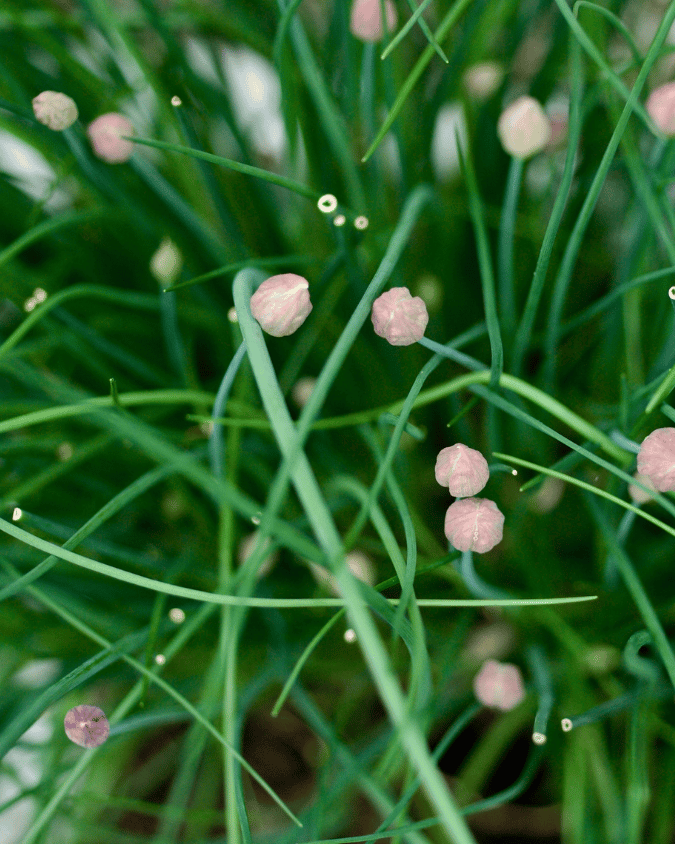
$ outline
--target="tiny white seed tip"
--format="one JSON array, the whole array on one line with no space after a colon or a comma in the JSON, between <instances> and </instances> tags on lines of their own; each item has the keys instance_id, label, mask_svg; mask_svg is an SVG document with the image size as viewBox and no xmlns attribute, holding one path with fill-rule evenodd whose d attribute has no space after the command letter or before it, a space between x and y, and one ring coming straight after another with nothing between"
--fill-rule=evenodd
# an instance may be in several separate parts
<instances>
[{"instance_id":1,"label":"tiny white seed tip","mask_svg":"<svg viewBox=\"0 0 675 844\"><path fill-rule=\"evenodd\" d=\"M337 214L333 219L333 223L336 227L340 227L344 225L346 221L346 217L342 214Z\"/></svg>"},{"instance_id":2,"label":"tiny white seed tip","mask_svg":"<svg viewBox=\"0 0 675 844\"><path fill-rule=\"evenodd\" d=\"M572 730L573 726L571 719L567 718L563 718L561 722L561 726L563 731L565 732L569 732Z\"/></svg>"},{"instance_id":3,"label":"tiny white seed tip","mask_svg":"<svg viewBox=\"0 0 675 844\"><path fill-rule=\"evenodd\" d=\"M182 101L180 97L176 95L175 95L171 98L171 102L170 100L172 106L177 107L182 105Z\"/></svg>"},{"instance_id":4,"label":"tiny white seed tip","mask_svg":"<svg viewBox=\"0 0 675 844\"><path fill-rule=\"evenodd\" d=\"M546 735L538 732L534 732L532 736L532 741L537 745L542 745L546 743L547 739Z\"/></svg>"},{"instance_id":5,"label":"tiny white seed tip","mask_svg":"<svg viewBox=\"0 0 675 844\"><path fill-rule=\"evenodd\" d=\"M671 286L668 291L669 298L672 300L675 300L675 286Z\"/></svg>"},{"instance_id":6,"label":"tiny white seed tip","mask_svg":"<svg viewBox=\"0 0 675 844\"><path fill-rule=\"evenodd\" d=\"M337 207L337 199L334 195L330 194L325 194L318 199L317 206L321 212L326 213L332 213Z\"/></svg>"},{"instance_id":7,"label":"tiny white seed tip","mask_svg":"<svg viewBox=\"0 0 675 844\"><path fill-rule=\"evenodd\" d=\"M22 511L19 507L15 507L13 511L12 517L12 521L17 521L21 519L22 515Z\"/></svg>"},{"instance_id":8,"label":"tiny white seed tip","mask_svg":"<svg viewBox=\"0 0 675 844\"><path fill-rule=\"evenodd\" d=\"M364 230L369 226L369 221L367 217L362 215L357 217L354 221L354 225L356 229L360 230Z\"/></svg>"}]
</instances>

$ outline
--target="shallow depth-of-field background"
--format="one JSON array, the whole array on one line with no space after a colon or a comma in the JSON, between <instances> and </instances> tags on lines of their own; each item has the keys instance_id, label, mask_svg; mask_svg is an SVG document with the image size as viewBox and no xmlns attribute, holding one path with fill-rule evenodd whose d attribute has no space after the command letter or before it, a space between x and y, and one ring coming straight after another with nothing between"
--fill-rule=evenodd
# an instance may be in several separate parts
<instances>
[{"instance_id":1,"label":"shallow depth-of-field background","mask_svg":"<svg viewBox=\"0 0 675 844\"><path fill-rule=\"evenodd\" d=\"M368 44L350 33L350 4L338 0L3 0L0 23L0 844L136 844L342 841L666 844L675 840L674 604L675 514L671 492L637 506L628 490L639 444L653 429L673 426L674 309L667 293L675 277L674 142L660 132L644 109L649 93L675 77L674 3L610 0L435 0L382 60L395 32ZM444 537L444 516L453 499L434 479L436 455L456 442L481 451L491 470L484 493L505 515L503 540L486 554L460 554ZM252 290L266 277L288 271L307 277L314 310L294 334L279 339L260 332L247 307ZM425 301L430 318L423 342L395 347L374 333L369 307L386 288L404 286ZM500 113L524 93L542 103L554 128L548 145L524 161L507 155L496 132ZM519 706L504 712L477 702L472 681L488 658L518 666L527 692ZM93 153L86 127L109 111L126 115L138 140L128 161L110 164ZM79 748L64 734L64 714L79 703L100 706L110 721L110 736L98 749ZM73 97L80 118L63 132L36 121L30 102L45 89ZM419 4L396 0L399 33ZM299 418L304 456L288 463ZM360 563L364 586L345 568L344 553ZM527 605L524 600L595 597L591 600ZM320 210L325 194L337 197L336 209Z\"/></svg>"}]
</instances>

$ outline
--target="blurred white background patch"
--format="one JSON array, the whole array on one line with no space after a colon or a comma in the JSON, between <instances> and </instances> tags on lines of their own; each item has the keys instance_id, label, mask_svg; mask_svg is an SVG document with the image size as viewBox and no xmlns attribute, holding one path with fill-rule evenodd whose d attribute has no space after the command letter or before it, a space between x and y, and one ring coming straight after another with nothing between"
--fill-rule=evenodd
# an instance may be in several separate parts
<instances>
[{"instance_id":1,"label":"blurred white background patch","mask_svg":"<svg viewBox=\"0 0 675 844\"><path fill-rule=\"evenodd\" d=\"M52 191L52 185L56 178L56 174L43 155L33 147L6 131L0 129L0 171L8 176L11 183L28 196L39 202L45 200L44 209L50 211L58 211L68 208L72 205L72 197L59 187Z\"/></svg>"},{"instance_id":2,"label":"blurred white background patch","mask_svg":"<svg viewBox=\"0 0 675 844\"><path fill-rule=\"evenodd\" d=\"M433 133L431 152L431 160L436 179L440 181L445 181L457 175L460 170L458 153L455 132L459 135L460 141L464 149L466 149L467 137L466 126L461 105L457 103L449 103L439 111Z\"/></svg>"},{"instance_id":3,"label":"blurred white background patch","mask_svg":"<svg viewBox=\"0 0 675 844\"><path fill-rule=\"evenodd\" d=\"M273 157L278 160L283 156L286 146L286 138L283 120L280 110L281 96L281 88L278 76L271 63L255 52L246 48L233 49L228 47L223 47L221 54L223 69L229 84L235 112L243 129L249 133L253 143L260 154Z\"/></svg>"}]
</instances>

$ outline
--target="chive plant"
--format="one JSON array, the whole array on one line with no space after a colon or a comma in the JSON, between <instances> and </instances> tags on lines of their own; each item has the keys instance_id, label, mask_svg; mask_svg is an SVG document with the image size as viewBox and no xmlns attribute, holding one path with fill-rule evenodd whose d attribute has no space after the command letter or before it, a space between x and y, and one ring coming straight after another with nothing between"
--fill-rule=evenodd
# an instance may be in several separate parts
<instances>
[{"instance_id":1,"label":"chive plant","mask_svg":"<svg viewBox=\"0 0 675 844\"><path fill-rule=\"evenodd\" d=\"M534 806L552 841L668 844L675 833L675 666L672 580L675 347L674 74L670 41L675 3L457 0L232 0L226 4L186 0L6 0L0 12L0 355L2 410L0 421L0 829L8 842L251 844L350 841L474 844L534 828Z\"/></svg>"}]
</instances>

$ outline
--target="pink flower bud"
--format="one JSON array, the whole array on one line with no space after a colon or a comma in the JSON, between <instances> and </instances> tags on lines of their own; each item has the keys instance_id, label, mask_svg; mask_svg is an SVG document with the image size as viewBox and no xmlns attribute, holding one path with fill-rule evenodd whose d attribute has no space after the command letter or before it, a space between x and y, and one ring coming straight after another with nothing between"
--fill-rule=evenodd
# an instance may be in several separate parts
<instances>
[{"instance_id":1,"label":"pink flower bud","mask_svg":"<svg viewBox=\"0 0 675 844\"><path fill-rule=\"evenodd\" d=\"M655 89L650 95L646 103L646 109L649 115L658 128L668 137L675 137L675 82L670 82Z\"/></svg>"},{"instance_id":2,"label":"pink flower bud","mask_svg":"<svg viewBox=\"0 0 675 844\"><path fill-rule=\"evenodd\" d=\"M457 497L467 497L474 496L484 488L489 478L489 471L487 462L481 453L460 443L457 443L440 451L437 457L435 469L435 476L438 483L449 488L450 494Z\"/></svg>"},{"instance_id":3,"label":"pink flower bud","mask_svg":"<svg viewBox=\"0 0 675 844\"><path fill-rule=\"evenodd\" d=\"M652 500L652 496L633 484L629 484L628 489L628 493L635 504L642 504ZM657 491L649 477L636 472L633 476L635 479L654 492L658 492Z\"/></svg>"},{"instance_id":4,"label":"pink flower bud","mask_svg":"<svg viewBox=\"0 0 675 844\"><path fill-rule=\"evenodd\" d=\"M656 429L643 440L637 459L637 468L639 473L648 477L658 491L662 492L675 490L675 428L670 427Z\"/></svg>"},{"instance_id":5,"label":"pink flower bud","mask_svg":"<svg viewBox=\"0 0 675 844\"><path fill-rule=\"evenodd\" d=\"M103 711L98 707L90 705L80 705L68 710L64 720L64 727L67 737L76 744L82 747L89 748L96 747L102 744L107 740L109 733L109 722Z\"/></svg>"},{"instance_id":6,"label":"pink flower bud","mask_svg":"<svg viewBox=\"0 0 675 844\"><path fill-rule=\"evenodd\" d=\"M118 113L106 113L95 119L87 128L87 133L95 154L103 160L109 163L124 163L131 157L134 146L132 142L122 138L123 135L132 135L134 131L133 125L126 117Z\"/></svg>"},{"instance_id":7,"label":"pink flower bud","mask_svg":"<svg viewBox=\"0 0 675 844\"><path fill-rule=\"evenodd\" d=\"M378 42L384 35L381 13L380 0L355 0L351 10L350 23L350 32L357 38L363 41ZM384 4L387 28L390 33L395 29L397 22L397 14L392 0L385 0Z\"/></svg>"},{"instance_id":8,"label":"pink flower bud","mask_svg":"<svg viewBox=\"0 0 675 844\"><path fill-rule=\"evenodd\" d=\"M419 341L424 335L429 318L425 302L419 297L412 297L407 287L395 287L385 292L374 301L372 308L371 318L376 334L384 338L391 344L397 346L407 346Z\"/></svg>"},{"instance_id":9,"label":"pink flower bud","mask_svg":"<svg viewBox=\"0 0 675 844\"><path fill-rule=\"evenodd\" d=\"M548 118L539 102L530 96L521 96L510 105L499 117L497 129L498 135L502 145L508 154L518 158L527 158L542 150L548 143L551 133L551 126Z\"/></svg>"},{"instance_id":10,"label":"pink flower bud","mask_svg":"<svg viewBox=\"0 0 675 844\"><path fill-rule=\"evenodd\" d=\"M515 665L490 659L485 662L478 674L474 677L473 686L477 699L486 706L498 708L503 711L511 710L521 702L525 696L525 691L520 669Z\"/></svg>"},{"instance_id":11,"label":"pink flower bud","mask_svg":"<svg viewBox=\"0 0 675 844\"><path fill-rule=\"evenodd\" d=\"M238 560L240 565L243 565L253 552L258 541L259 531L256 531L242 538L239 545L238 552ZM278 559L278 551L275 550L265 557L257 570L256 579L259 579L268 573L276 563ZM266 551L273 542L269 536L264 539L264 547Z\"/></svg>"},{"instance_id":12,"label":"pink flower bud","mask_svg":"<svg viewBox=\"0 0 675 844\"><path fill-rule=\"evenodd\" d=\"M251 312L266 333L276 337L288 336L296 331L303 323L313 308L308 290L309 282L304 278L291 272L273 276L265 280L251 297Z\"/></svg>"},{"instance_id":13,"label":"pink flower bud","mask_svg":"<svg viewBox=\"0 0 675 844\"><path fill-rule=\"evenodd\" d=\"M356 548L345 555L345 561L352 574L360 580L373 587L375 583L375 576L372 561L362 552ZM310 568L318 582L322 584L332 593L338 597L343 596L336 577L324 567L310 561Z\"/></svg>"},{"instance_id":14,"label":"pink flower bud","mask_svg":"<svg viewBox=\"0 0 675 844\"><path fill-rule=\"evenodd\" d=\"M54 131L63 131L74 123L78 116L77 106L73 99L63 93L51 91L43 91L32 100L33 111L37 120Z\"/></svg>"},{"instance_id":15,"label":"pink flower bud","mask_svg":"<svg viewBox=\"0 0 675 844\"><path fill-rule=\"evenodd\" d=\"M476 498L465 498L456 500L446 511L444 531L449 542L457 549L461 551L474 551L478 553L484 553L490 550L502 540L503 532L504 516L494 502L488 499Z\"/></svg>"}]
</instances>

